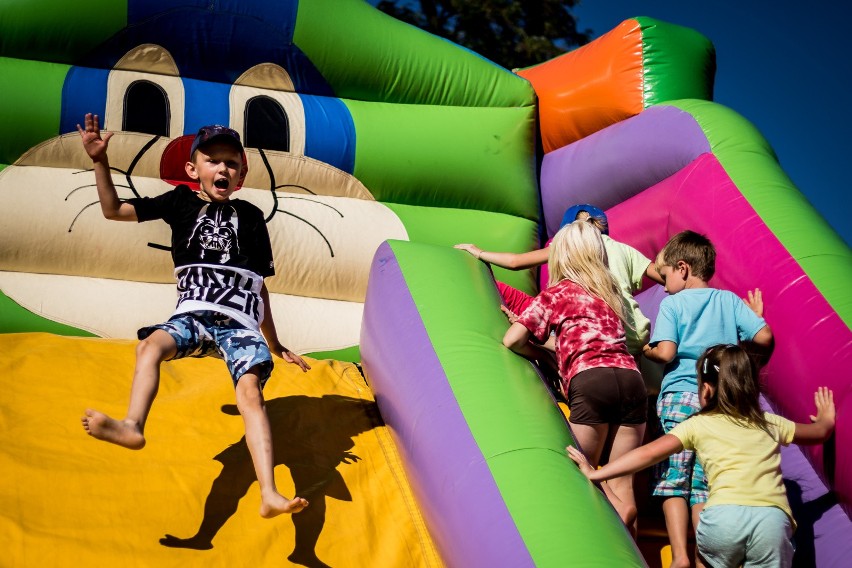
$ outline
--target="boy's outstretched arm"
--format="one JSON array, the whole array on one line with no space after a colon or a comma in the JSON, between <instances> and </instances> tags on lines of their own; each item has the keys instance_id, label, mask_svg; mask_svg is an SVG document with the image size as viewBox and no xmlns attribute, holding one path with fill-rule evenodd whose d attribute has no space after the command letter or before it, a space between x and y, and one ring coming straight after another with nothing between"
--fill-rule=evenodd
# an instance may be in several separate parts
<instances>
[{"instance_id":1,"label":"boy's outstretched arm","mask_svg":"<svg viewBox=\"0 0 852 568\"><path fill-rule=\"evenodd\" d=\"M800 444L819 444L827 440L833 431L836 418L836 410L833 398L833 392L826 387L819 387L814 395L814 399L817 410L817 415L809 417L813 423L809 424L797 423L795 429L793 443Z\"/></svg>"},{"instance_id":2,"label":"boy's outstretched arm","mask_svg":"<svg viewBox=\"0 0 852 568\"><path fill-rule=\"evenodd\" d=\"M77 123L77 128L80 133L83 146L87 154L92 159L98 195L104 217L111 220L132 221L137 221L136 211L134 206L119 199L113 182L107 154L108 146L112 133L105 133L101 135L98 116L87 112L84 121L84 127Z\"/></svg>"},{"instance_id":3,"label":"boy's outstretched arm","mask_svg":"<svg viewBox=\"0 0 852 568\"><path fill-rule=\"evenodd\" d=\"M268 290L264 281L261 291L261 296L264 306L264 316L260 328L262 333L267 341L270 351L287 362L298 365L305 372L311 368L299 355L292 352L281 344L278 337L271 310L271 304Z\"/></svg>"}]
</instances>

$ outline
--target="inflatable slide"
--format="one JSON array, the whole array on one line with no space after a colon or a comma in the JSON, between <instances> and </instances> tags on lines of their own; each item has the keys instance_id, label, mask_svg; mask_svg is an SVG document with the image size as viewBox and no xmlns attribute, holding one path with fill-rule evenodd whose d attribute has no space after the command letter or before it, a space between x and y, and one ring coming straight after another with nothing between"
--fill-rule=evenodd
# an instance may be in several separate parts
<instances>
[{"instance_id":1,"label":"inflatable slide","mask_svg":"<svg viewBox=\"0 0 852 568\"><path fill-rule=\"evenodd\" d=\"M850 252L792 185L763 138L744 118L712 102L713 44L692 30L647 18L635 18L583 48L514 74L465 49L388 17L361 0L80 1L72 7L54 0L0 4L0 323L0 448L0 463L8 479L0 490L0 537L9 566L137 565L474 566L643 566L646 562L608 503L565 456L571 432L535 368L499 343L506 326L494 278L535 293L535 273L494 270L451 245L471 241L491 250L530 251L552 236L567 205L589 201L607 210L615 237L653 257L670 235L689 227L712 238L721 258L713 285L738 292L760 286L779 346L765 374L767 402L789 418L806 420L812 390L823 383L835 389L839 417L835 439L824 448L785 454L785 474L797 492L807 549L819 565L831 566L850 553L848 512L852 501L852 458L839 451L851 435L848 368L852 363ZM97 113L113 136L109 153L119 197L154 196L182 182L181 149L202 124L222 123L242 133L250 172L236 197L256 204L266 216L278 273L267 282L281 342L311 359L306 375L279 361L265 391L276 451L276 480L283 492L309 498L310 508L292 517L265 520L256 515L259 498L226 371L220 360L190 359L165 363L144 451L131 452L88 439L78 421L86 406L121 415L128 397L137 328L169 317L176 298L166 225L107 222L100 214L91 165L81 148L75 126L87 112ZM649 315L661 296L651 287L639 298Z\"/></svg>"}]
</instances>

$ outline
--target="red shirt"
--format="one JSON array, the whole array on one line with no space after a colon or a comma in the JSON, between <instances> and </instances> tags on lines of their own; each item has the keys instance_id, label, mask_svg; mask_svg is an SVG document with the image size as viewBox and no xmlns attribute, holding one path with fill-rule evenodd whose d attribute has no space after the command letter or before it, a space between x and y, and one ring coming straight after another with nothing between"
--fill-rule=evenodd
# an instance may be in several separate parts
<instances>
[{"instance_id":1,"label":"red shirt","mask_svg":"<svg viewBox=\"0 0 852 568\"><path fill-rule=\"evenodd\" d=\"M600 298L591 295L578 285L568 280L563 280L540 293L518 319L540 342L546 341L552 332L556 332L556 355L560 374L566 387L571 378L578 373L591 368L610 367L638 370L634 359L627 350L624 328L616 313Z\"/></svg>"}]
</instances>

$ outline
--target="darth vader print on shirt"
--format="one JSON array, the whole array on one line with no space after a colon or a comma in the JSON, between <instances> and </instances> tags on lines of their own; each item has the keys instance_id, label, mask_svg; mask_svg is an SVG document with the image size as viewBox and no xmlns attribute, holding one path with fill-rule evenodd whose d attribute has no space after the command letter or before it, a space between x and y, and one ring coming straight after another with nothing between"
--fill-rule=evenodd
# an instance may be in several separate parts
<instances>
[{"instance_id":1,"label":"darth vader print on shirt","mask_svg":"<svg viewBox=\"0 0 852 568\"><path fill-rule=\"evenodd\" d=\"M194 229L189 239L188 245L191 253L196 255L202 262L214 264L226 264L233 257L239 256L239 242L237 236L239 225L239 219L234 208L226 204L222 204L217 207L206 205L200 209Z\"/></svg>"}]
</instances>

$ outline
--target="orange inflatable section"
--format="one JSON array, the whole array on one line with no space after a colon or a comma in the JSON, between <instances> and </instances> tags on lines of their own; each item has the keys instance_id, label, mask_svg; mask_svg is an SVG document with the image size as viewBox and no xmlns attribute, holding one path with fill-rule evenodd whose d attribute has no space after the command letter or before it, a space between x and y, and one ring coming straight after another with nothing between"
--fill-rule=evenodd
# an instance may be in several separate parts
<instances>
[{"instance_id":1,"label":"orange inflatable section","mask_svg":"<svg viewBox=\"0 0 852 568\"><path fill-rule=\"evenodd\" d=\"M518 75L530 80L539 98L540 126L544 152L550 152L587 136L610 125L640 113L644 108L643 85L643 50L641 25L635 20L626 20L617 27L590 44L536 66L516 71Z\"/></svg>"}]
</instances>

